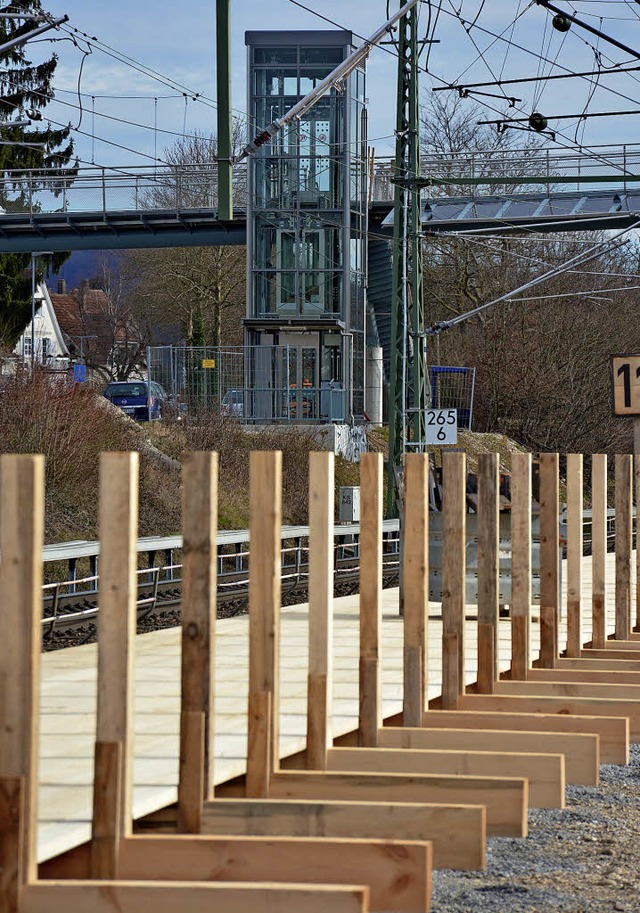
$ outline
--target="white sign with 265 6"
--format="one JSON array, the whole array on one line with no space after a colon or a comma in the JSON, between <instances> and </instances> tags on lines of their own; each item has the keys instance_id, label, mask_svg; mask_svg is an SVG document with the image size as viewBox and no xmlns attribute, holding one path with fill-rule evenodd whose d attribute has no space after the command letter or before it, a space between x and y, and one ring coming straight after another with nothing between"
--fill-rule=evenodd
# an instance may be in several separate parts
<instances>
[{"instance_id":1,"label":"white sign with 265 6","mask_svg":"<svg viewBox=\"0 0 640 913\"><path fill-rule=\"evenodd\" d=\"M455 445L457 442L457 409L426 409L426 444L437 445Z\"/></svg>"}]
</instances>

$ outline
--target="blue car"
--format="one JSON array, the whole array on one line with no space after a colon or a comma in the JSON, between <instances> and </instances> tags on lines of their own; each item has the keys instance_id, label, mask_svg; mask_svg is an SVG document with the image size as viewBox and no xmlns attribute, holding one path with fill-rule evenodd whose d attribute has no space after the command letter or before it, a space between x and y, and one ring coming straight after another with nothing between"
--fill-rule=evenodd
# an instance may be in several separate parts
<instances>
[{"instance_id":1,"label":"blue car","mask_svg":"<svg viewBox=\"0 0 640 913\"><path fill-rule=\"evenodd\" d=\"M128 415L136 420L142 421L158 419L162 417L164 408L167 401L167 395L163 388L155 382L137 381L128 381L124 382L110 382L102 394L111 402L120 408Z\"/></svg>"}]
</instances>

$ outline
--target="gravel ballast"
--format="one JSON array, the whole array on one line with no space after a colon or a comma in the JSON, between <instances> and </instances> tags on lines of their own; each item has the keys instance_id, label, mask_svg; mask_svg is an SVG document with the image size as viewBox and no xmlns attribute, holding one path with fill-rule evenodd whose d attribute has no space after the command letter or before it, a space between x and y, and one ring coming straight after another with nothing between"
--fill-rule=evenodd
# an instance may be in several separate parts
<instances>
[{"instance_id":1,"label":"gravel ballast","mask_svg":"<svg viewBox=\"0 0 640 913\"><path fill-rule=\"evenodd\" d=\"M531 810L529 814L529 836L525 839L489 838L487 842L487 867L481 872L435 871L433 877L432 913L583 913L640 912L640 745L632 745L630 766L602 765L600 773L600 785L596 787L566 786L566 809Z\"/></svg>"}]
</instances>

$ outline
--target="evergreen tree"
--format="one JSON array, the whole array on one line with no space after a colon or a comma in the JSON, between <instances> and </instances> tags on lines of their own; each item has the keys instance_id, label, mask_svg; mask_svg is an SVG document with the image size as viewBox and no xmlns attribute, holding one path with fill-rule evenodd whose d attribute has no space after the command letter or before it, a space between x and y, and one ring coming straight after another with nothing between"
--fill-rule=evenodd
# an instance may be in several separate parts
<instances>
[{"instance_id":1,"label":"evergreen tree","mask_svg":"<svg viewBox=\"0 0 640 913\"><path fill-rule=\"evenodd\" d=\"M25 211L33 204L32 195L42 184L38 182L38 172L46 168L48 175L74 177L78 165L70 165L73 155L73 142L70 138L70 126L57 128L43 120L43 111L53 95L52 82L57 63L55 54L43 62L33 63L29 58L30 45L26 42L0 52L0 172L2 183L0 190L0 203L7 212ZM30 254L0 254L0 342L12 347L30 321L31 315ZM0 47L15 38L27 36L39 23L31 19L0 19ZM26 15L42 15L42 0L16 0L2 8L1 12ZM57 269L69 255L61 252L52 258L52 266ZM11 121L36 121L34 126L12 126ZM32 179L15 174L21 169L29 170ZM40 257L36 262L39 271L44 267ZM41 48L40 44L31 47Z\"/></svg>"}]
</instances>

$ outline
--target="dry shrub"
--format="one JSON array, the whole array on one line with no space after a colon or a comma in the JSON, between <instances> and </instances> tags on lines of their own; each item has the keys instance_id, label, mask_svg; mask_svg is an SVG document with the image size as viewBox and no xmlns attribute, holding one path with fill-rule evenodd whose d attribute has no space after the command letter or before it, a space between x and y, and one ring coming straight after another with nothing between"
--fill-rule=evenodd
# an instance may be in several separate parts
<instances>
[{"instance_id":1,"label":"dry shrub","mask_svg":"<svg viewBox=\"0 0 640 913\"><path fill-rule=\"evenodd\" d=\"M189 415L180 425L186 450L209 450L218 452L220 472L219 521L220 528L246 528L249 521L249 453L254 450L281 450L283 454L283 522L297 524L306 522L308 514L308 474L309 452L319 449L311 430L298 426L283 428L274 426L253 431L231 418L214 411L202 411Z\"/></svg>"},{"instance_id":2,"label":"dry shrub","mask_svg":"<svg viewBox=\"0 0 640 913\"><path fill-rule=\"evenodd\" d=\"M0 452L39 453L45 456L46 499L45 532L47 541L97 537L97 511L100 453L104 451L138 451L142 437L134 425L93 391L79 384L72 384L41 371L37 371L32 375L23 371L3 385L0 395ZM141 454L140 491L140 534L158 534L175 530L179 524L179 474L157 465L149 458Z\"/></svg>"}]
</instances>

